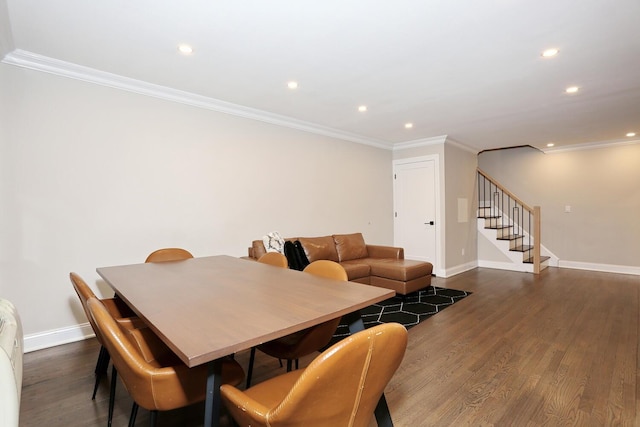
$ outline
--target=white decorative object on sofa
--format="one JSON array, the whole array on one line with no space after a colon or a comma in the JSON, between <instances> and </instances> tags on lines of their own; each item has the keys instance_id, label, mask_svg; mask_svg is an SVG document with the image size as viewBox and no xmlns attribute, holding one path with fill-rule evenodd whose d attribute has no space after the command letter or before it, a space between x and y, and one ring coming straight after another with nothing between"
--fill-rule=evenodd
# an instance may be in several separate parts
<instances>
[{"instance_id":1,"label":"white decorative object on sofa","mask_svg":"<svg viewBox=\"0 0 640 427\"><path fill-rule=\"evenodd\" d=\"M23 334L21 322L17 311L13 304L7 300L0 298L0 427L18 427L23 367Z\"/></svg>"},{"instance_id":2,"label":"white decorative object on sofa","mask_svg":"<svg viewBox=\"0 0 640 427\"><path fill-rule=\"evenodd\" d=\"M269 233L263 237L263 242L266 252L273 252L284 253L284 243L285 241L277 231L274 231Z\"/></svg>"}]
</instances>

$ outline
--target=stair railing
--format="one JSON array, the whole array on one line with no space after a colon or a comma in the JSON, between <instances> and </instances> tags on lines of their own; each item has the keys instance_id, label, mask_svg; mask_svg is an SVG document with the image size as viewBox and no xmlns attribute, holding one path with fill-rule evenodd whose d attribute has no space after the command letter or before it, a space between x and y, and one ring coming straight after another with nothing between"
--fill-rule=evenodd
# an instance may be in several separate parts
<instances>
[{"instance_id":1,"label":"stair railing","mask_svg":"<svg viewBox=\"0 0 640 427\"><path fill-rule=\"evenodd\" d=\"M533 255L533 272L538 275L541 271L540 230L540 206L530 207L516 196L510 192L502 185L479 168L477 168L478 176L478 209L488 209L492 217L491 221L501 221L500 226L512 227L514 236L522 239L521 245L528 247Z\"/></svg>"}]
</instances>

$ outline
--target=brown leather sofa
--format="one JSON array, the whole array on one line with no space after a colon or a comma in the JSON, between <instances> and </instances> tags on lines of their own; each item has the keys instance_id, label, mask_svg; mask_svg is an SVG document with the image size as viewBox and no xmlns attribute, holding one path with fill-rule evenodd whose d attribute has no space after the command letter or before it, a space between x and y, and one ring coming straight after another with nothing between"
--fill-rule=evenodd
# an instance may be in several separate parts
<instances>
[{"instance_id":1,"label":"brown leather sofa","mask_svg":"<svg viewBox=\"0 0 640 427\"><path fill-rule=\"evenodd\" d=\"M284 240L299 240L310 263L323 258L340 263L346 270L350 281L391 289L403 295L422 289L430 285L433 266L428 262L405 260L403 248L397 247L366 244L361 233L354 233L316 237L306 237L288 238ZM254 240L248 251L248 258L256 260L266 253L264 245L262 240Z\"/></svg>"}]
</instances>

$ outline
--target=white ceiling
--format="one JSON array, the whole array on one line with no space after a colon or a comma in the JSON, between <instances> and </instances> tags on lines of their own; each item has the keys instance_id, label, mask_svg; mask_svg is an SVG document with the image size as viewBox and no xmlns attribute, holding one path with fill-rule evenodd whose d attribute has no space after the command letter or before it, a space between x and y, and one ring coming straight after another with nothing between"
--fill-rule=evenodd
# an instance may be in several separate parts
<instances>
[{"instance_id":1,"label":"white ceiling","mask_svg":"<svg viewBox=\"0 0 640 427\"><path fill-rule=\"evenodd\" d=\"M386 0L267 0L94 0L0 0L0 23L10 21L4 63L25 52L211 98L212 102L225 101L261 114L330 131L347 139L401 146L444 135L477 151L527 144L541 149L551 140L559 147L575 144L627 141L626 132L640 132L640 0ZM194 53L186 57L176 50L179 43L192 44ZM541 58L541 51L554 46L561 51L555 58ZM565 95L564 89L574 84L582 88L576 95ZM300 82L297 91L286 88L289 80ZM368 112L360 113L356 107L367 104ZM404 129L405 122L413 122L413 129Z\"/></svg>"}]
</instances>

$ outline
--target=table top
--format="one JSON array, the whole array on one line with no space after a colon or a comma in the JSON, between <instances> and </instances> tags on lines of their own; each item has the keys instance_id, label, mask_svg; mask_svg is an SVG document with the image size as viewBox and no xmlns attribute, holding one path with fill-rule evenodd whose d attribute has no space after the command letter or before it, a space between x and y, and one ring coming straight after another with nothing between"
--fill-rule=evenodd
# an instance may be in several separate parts
<instances>
[{"instance_id":1,"label":"table top","mask_svg":"<svg viewBox=\"0 0 640 427\"><path fill-rule=\"evenodd\" d=\"M332 280L297 271L224 255L158 263L148 263L98 268L97 272L115 291L181 359L190 368L289 334L360 309L393 296L395 291L357 283Z\"/></svg>"}]
</instances>

